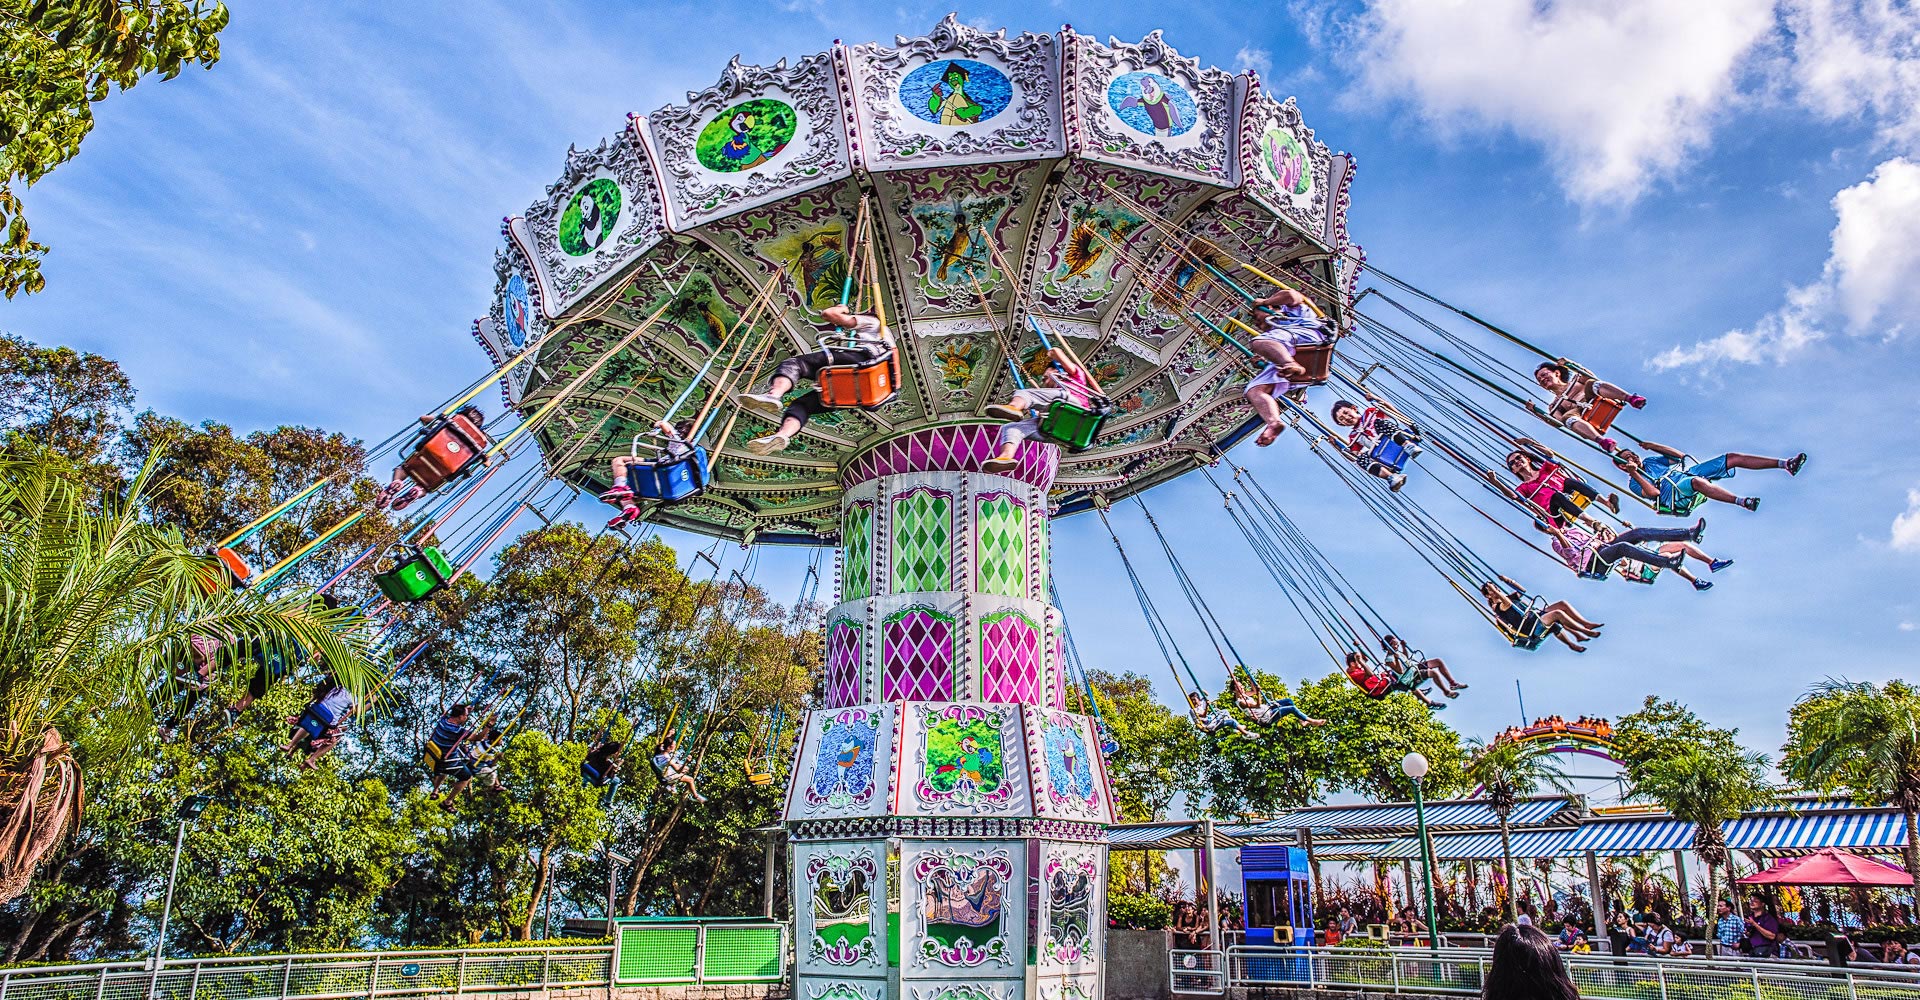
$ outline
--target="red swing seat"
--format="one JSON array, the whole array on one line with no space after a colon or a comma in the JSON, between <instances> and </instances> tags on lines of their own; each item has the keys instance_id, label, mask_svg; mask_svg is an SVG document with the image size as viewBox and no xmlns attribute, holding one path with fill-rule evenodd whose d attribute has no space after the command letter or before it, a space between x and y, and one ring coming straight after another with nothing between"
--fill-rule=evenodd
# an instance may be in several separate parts
<instances>
[{"instance_id":1,"label":"red swing seat","mask_svg":"<svg viewBox=\"0 0 1920 1000\"><path fill-rule=\"evenodd\" d=\"M413 452L402 464L402 471L424 490L433 491L446 482L469 471L481 460L489 442L483 430L463 413L440 419L426 428Z\"/></svg>"}]
</instances>

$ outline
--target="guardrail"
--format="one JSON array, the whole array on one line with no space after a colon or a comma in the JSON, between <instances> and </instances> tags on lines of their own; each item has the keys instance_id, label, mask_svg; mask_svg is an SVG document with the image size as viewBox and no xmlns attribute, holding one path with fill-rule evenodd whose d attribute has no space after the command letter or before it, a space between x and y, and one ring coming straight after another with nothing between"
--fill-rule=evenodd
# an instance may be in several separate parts
<instances>
[{"instance_id":1,"label":"guardrail","mask_svg":"<svg viewBox=\"0 0 1920 1000\"><path fill-rule=\"evenodd\" d=\"M504 947L412 952L349 952L318 954L167 959L156 969L152 960L0 969L0 1000L378 1000L419 996L460 996L638 984L657 985L780 982L785 976L787 928L781 923L661 924L623 933L620 945ZM684 939L684 962L667 940L674 935Z\"/></svg>"},{"instance_id":2,"label":"guardrail","mask_svg":"<svg viewBox=\"0 0 1920 1000\"><path fill-rule=\"evenodd\" d=\"M1598 957L1571 954L1562 956L1583 997L1634 1000L1909 1000L1920 995L1920 973L1713 959L1652 959L1640 957ZM1399 993L1480 995L1491 953L1475 949L1342 949L1239 946L1225 954L1226 985L1237 987L1285 986L1376 990Z\"/></svg>"}]
</instances>

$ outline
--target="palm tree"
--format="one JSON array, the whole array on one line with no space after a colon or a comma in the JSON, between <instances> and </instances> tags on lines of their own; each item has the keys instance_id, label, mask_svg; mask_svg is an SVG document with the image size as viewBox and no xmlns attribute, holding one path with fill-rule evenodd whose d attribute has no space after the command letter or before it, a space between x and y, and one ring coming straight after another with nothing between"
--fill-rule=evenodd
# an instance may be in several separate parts
<instances>
[{"instance_id":1,"label":"palm tree","mask_svg":"<svg viewBox=\"0 0 1920 1000\"><path fill-rule=\"evenodd\" d=\"M1506 920L1515 921L1516 885L1511 841L1510 818L1520 799L1537 793L1544 785L1562 793L1571 793L1571 787L1547 744L1497 740L1490 743L1475 739L1468 742L1469 757L1464 768L1467 779L1480 785L1487 801L1499 821L1502 852L1502 871L1507 885Z\"/></svg>"},{"instance_id":2,"label":"palm tree","mask_svg":"<svg viewBox=\"0 0 1920 1000\"><path fill-rule=\"evenodd\" d=\"M0 460L0 903L24 892L38 863L81 819L84 801L83 775L62 727L92 726L90 743L109 755L154 730L148 691L168 684L175 665L185 662L192 635L224 636L238 642L263 642L289 651L296 643L320 654L341 683L362 694L373 676L365 637L341 632L359 619L347 612L321 612L307 593L290 592L278 597L221 589L206 593L212 561L188 548L178 532L141 520L141 502L154 466L152 457L122 496L91 496L69 464L46 452Z\"/></svg>"},{"instance_id":3,"label":"palm tree","mask_svg":"<svg viewBox=\"0 0 1920 1000\"><path fill-rule=\"evenodd\" d=\"M1889 802L1903 812L1906 829L1905 861L1908 871L1920 871L1920 831L1915 820L1920 811L1920 688L1898 679L1883 686L1830 679L1818 685L1792 708L1788 740L1783 749L1783 769L1790 780L1812 788L1844 791L1863 803Z\"/></svg>"},{"instance_id":4,"label":"palm tree","mask_svg":"<svg viewBox=\"0 0 1920 1000\"><path fill-rule=\"evenodd\" d=\"M1766 777L1767 759L1758 753L1716 752L1695 746L1645 764L1640 779L1630 788L1630 796L1653 800L1677 819L1695 823L1693 849L1707 868L1709 904L1717 897L1716 872L1725 865L1730 893L1737 893L1732 853L1728 848L1720 825L1750 810L1778 801L1775 790Z\"/></svg>"}]
</instances>

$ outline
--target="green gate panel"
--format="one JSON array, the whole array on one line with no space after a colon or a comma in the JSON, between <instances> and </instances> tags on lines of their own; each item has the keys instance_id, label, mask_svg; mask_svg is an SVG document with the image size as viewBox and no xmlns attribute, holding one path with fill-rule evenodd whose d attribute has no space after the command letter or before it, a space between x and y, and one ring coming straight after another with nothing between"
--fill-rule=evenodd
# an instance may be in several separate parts
<instances>
[{"instance_id":1,"label":"green gate panel","mask_svg":"<svg viewBox=\"0 0 1920 1000\"><path fill-rule=\"evenodd\" d=\"M692 926L650 927L623 926L619 927L616 980L625 983L648 982L693 983L699 930Z\"/></svg>"},{"instance_id":2,"label":"green gate panel","mask_svg":"<svg viewBox=\"0 0 1920 1000\"><path fill-rule=\"evenodd\" d=\"M856 502L848 507L843 522L842 601L860 600L872 595L872 560L874 508L869 502Z\"/></svg>"},{"instance_id":3,"label":"green gate panel","mask_svg":"<svg viewBox=\"0 0 1920 1000\"><path fill-rule=\"evenodd\" d=\"M1026 597L1027 585L1025 510L1011 495L981 496L978 501L976 560L977 564L977 589L984 593L1018 597Z\"/></svg>"},{"instance_id":4,"label":"green gate panel","mask_svg":"<svg viewBox=\"0 0 1920 1000\"><path fill-rule=\"evenodd\" d=\"M777 927L758 926L746 927L730 927L722 925L708 925L706 932L706 946L702 973L706 980L773 982L780 981L784 977L782 931Z\"/></svg>"}]
</instances>

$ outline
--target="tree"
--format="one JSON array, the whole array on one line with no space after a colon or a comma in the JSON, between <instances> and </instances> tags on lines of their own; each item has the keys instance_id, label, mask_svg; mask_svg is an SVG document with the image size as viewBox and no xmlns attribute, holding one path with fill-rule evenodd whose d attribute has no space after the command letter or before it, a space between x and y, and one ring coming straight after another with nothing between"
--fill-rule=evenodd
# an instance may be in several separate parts
<instances>
[{"instance_id":1,"label":"tree","mask_svg":"<svg viewBox=\"0 0 1920 1000\"><path fill-rule=\"evenodd\" d=\"M1154 698L1151 680L1134 672L1115 674L1100 670L1089 670L1086 676L1101 716L1119 749L1108 759L1108 771L1119 813L1124 822L1145 822L1164 818L1174 799L1182 794L1194 795L1201 791L1202 738L1183 714L1177 714Z\"/></svg>"},{"instance_id":2,"label":"tree","mask_svg":"<svg viewBox=\"0 0 1920 1000\"><path fill-rule=\"evenodd\" d=\"M1611 741L1630 782L1638 781L1651 763L1672 757L1690 748L1700 748L1711 754L1731 758L1744 752L1737 738L1738 730L1711 726L1683 704L1648 695L1640 710L1623 716L1614 722Z\"/></svg>"},{"instance_id":3,"label":"tree","mask_svg":"<svg viewBox=\"0 0 1920 1000\"><path fill-rule=\"evenodd\" d=\"M1500 740L1489 743L1477 739L1469 741L1469 755L1464 768L1466 779L1483 787L1486 800L1499 822L1502 851L1502 869L1508 888L1505 919L1515 921L1515 881L1510 822L1511 816L1521 798L1537 794L1544 785L1563 793L1571 793L1571 787L1547 744Z\"/></svg>"},{"instance_id":4,"label":"tree","mask_svg":"<svg viewBox=\"0 0 1920 1000\"><path fill-rule=\"evenodd\" d=\"M92 466L108 457L125 415L130 412L136 395L131 381L117 363L101 356L64 347L43 348L16 336L0 334L0 428L56 453L82 467Z\"/></svg>"},{"instance_id":5,"label":"tree","mask_svg":"<svg viewBox=\"0 0 1920 1000\"><path fill-rule=\"evenodd\" d=\"M1630 795L1655 801L1676 818L1696 824L1693 849L1707 867L1709 896L1716 897L1715 872L1725 864L1730 892L1734 892L1736 874L1732 865L1732 853L1728 848L1720 825L1749 810L1775 801L1775 792L1766 778L1767 759L1758 753L1699 746L1688 746L1646 763L1630 789Z\"/></svg>"},{"instance_id":6,"label":"tree","mask_svg":"<svg viewBox=\"0 0 1920 1000\"><path fill-rule=\"evenodd\" d=\"M1330 723L1313 731L1325 748L1329 790L1355 793L1376 801L1406 801L1412 797L1413 786L1399 764L1408 752L1418 751L1428 758L1431 770L1423 782L1426 795L1441 799L1470 787L1462 768L1463 758L1459 736L1416 699L1404 693L1381 699L1370 698L1353 686L1343 673L1332 673L1319 680L1301 684L1294 699L1307 712Z\"/></svg>"},{"instance_id":7,"label":"tree","mask_svg":"<svg viewBox=\"0 0 1920 1000\"><path fill-rule=\"evenodd\" d=\"M30 185L76 154L94 122L92 105L154 73L171 80L192 62L209 67L220 58L217 35L229 21L225 5L193 0L3 0L0 5L0 104L0 160L6 167L0 178L0 289L9 299L22 291L33 293L45 287L39 264L48 247L33 241L14 181Z\"/></svg>"},{"instance_id":8,"label":"tree","mask_svg":"<svg viewBox=\"0 0 1920 1000\"><path fill-rule=\"evenodd\" d=\"M1862 803L1889 802L1902 811L1906 827L1905 859L1908 872L1920 871L1920 831L1915 822L1920 810L1920 688L1899 679L1878 687L1871 683L1827 679L1796 703L1790 714L1788 739L1783 748L1783 770L1789 779L1818 790L1843 790Z\"/></svg>"},{"instance_id":9,"label":"tree","mask_svg":"<svg viewBox=\"0 0 1920 1000\"><path fill-rule=\"evenodd\" d=\"M174 664L186 661L193 635L218 635L291 647L297 643L321 655L343 682L363 692L375 675L367 659L367 635L350 630L358 615L320 612L304 593L289 592L279 597L223 589L204 591L210 561L188 549L177 532L155 526L140 518L152 464L135 477L124 498L91 495L67 475L58 458L44 453L27 459L0 460L0 658L0 903L24 890L38 864L80 818L83 799L82 772L63 729L112 723L100 743L109 759L153 727L145 693L170 676Z\"/></svg>"}]
</instances>

